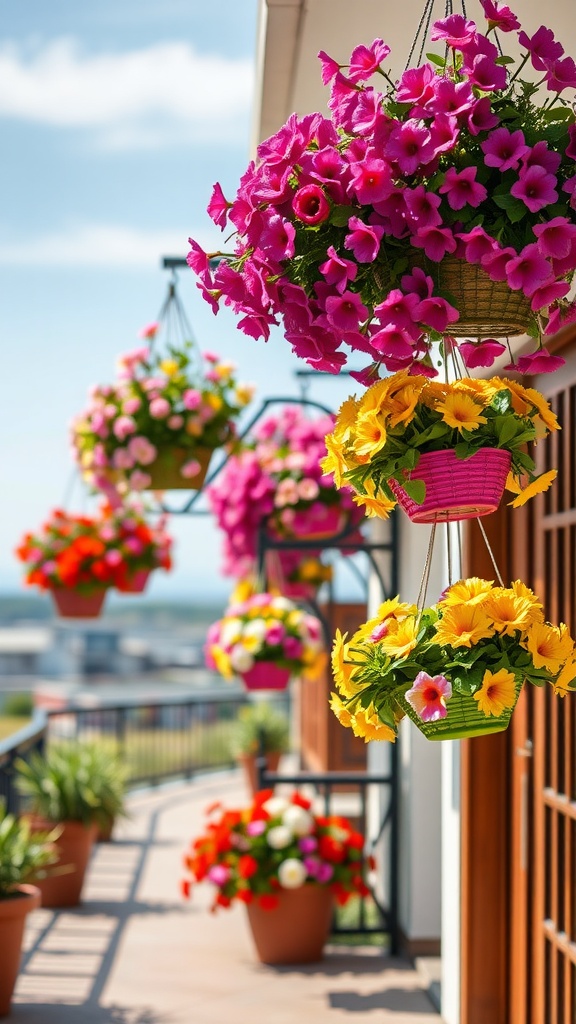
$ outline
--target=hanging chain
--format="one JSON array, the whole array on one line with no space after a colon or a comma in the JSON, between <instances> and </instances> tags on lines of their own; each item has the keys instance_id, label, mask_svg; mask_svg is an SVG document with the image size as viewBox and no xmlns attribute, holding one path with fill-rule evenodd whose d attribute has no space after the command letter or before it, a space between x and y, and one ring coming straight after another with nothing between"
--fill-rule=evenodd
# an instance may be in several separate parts
<instances>
[{"instance_id":1,"label":"hanging chain","mask_svg":"<svg viewBox=\"0 0 576 1024\"><path fill-rule=\"evenodd\" d=\"M417 60L417 65L421 64L428 36L434 8L435 0L425 0L424 7L408 56L404 70L409 68L420 40L420 48ZM444 17L450 17L453 13L453 0L445 0L445 6ZM465 0L460 0L460 6L464 17L467 17L467 13Z\"/></svg>"}]
</instances>

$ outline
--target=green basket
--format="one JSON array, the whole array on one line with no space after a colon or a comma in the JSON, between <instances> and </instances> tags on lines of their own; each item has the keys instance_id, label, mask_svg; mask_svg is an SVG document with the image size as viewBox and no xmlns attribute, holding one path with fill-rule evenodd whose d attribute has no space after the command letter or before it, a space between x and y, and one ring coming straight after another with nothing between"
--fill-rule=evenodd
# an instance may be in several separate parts
<instances>
[{"instance_id":1,"label":"green basket","mask_svg":"<svg viewBox=\"0 0 576 1024\"><path fill-rule=\"evenodd\" d=\"M517 683L516 688L516 697L513 707L505 709L499 717L487 716L478 708L478 704L473 697L454 692L452 697L447 702L447 717L434 722L423 722L407 700L401 699L402 707L408 717L429 740L450 740L474 738L505 731L509 724L522 688L522 683Z\"/></svg>"}]
</instances>

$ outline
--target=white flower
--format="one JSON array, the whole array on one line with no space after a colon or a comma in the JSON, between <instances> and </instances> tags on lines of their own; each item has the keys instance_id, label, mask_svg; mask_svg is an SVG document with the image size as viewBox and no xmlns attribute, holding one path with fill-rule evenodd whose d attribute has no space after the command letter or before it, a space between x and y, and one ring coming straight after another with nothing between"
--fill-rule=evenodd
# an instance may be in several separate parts
<instances>
[{"instance_id":1,"label":"white flower","mask_svg":"<svg viewBox=\"0 0 576 1024\"><path fill-rule=\"evenodd\" d=\"M264 811L271 817L281 817L289 806L288 802L285 798L277 796L272 796L266 801L262 805Z\"/></svg>"},{"instance_id":2,"label":"white flower","mask_svg":"<svg viewBox=\"0 0 576 1024\"><path fill-rule=\"evenodd\" d=\"M305 881L307 874L306 869L302 861L295 858L288 858L279 865L278 872L278 876L280 884L283 888L290 889L295 889L301 887Z\"/></svg>"},{"instance_id":3,"label":"white flower","mask_svg":"<svg viewBox=\"0 0 576 1024\"><path fill-rule=\"evenodd\" d=\"M237 618L233 618L223 623L220 633L220 643L225 647L230 646L237 642L241 634L242 626L241 620Z\"/></svg>"},{"instance_id":4,"label":"white flower","mask_svg":"<svg viewBox=\"0 0 576 1024\"><path fill-rule=\"evenodd\" d=\"M286 598L281 596L276 596L278 597L274 597L270 603L270 607L278 610L290 612L295 610L295 606L293 602Z\"/></svg>"},{"instance_id":5,"label":"white flower","mask_svg":"<svg viewBox=\"0 0 576 1024\"><path fill-rule=\"evenodd\" d=\"M250 670L254 664L254 659L251 653L242 646L237 644L230 653L230 663L234 671L242 673Z\"/></svg>"},{"instance_id":6,"label":"white flower","mask_svg":"<svg viewBox=\"0 0 576 1024\"><path fill-rule=\"evenodd\" d=\"M279 825L271 828L268 832L266 837L268 843L273 849L278 850L284 849L286 847L293 841L293 836L290 830L283 825Z\"/></svg>"},{"instance_id":7,"label":"white flower","mask_svg":"<svg viewBox=\"0 0 576 1024\"><path fill-rule=\"evenodd\" d=\"M261 619L256 619L251 621L250 621L243 626L242 635L248 637L252 637L259 640L263 640L266 634L266 629L267 629L265 621Z\"/></svg>"},{"instance_id":8,"label":"white flower","mask_svg":"<svg viewBox=\"0 0 576 1024\"><path fill-rule=\"evenodd\" d=\"M309 834L313 831L315 822L313 817L306 809L295 804L291 804L284 813L282 817L282 823L296 836L304 836Z\"/></svg>"}]
</instances>

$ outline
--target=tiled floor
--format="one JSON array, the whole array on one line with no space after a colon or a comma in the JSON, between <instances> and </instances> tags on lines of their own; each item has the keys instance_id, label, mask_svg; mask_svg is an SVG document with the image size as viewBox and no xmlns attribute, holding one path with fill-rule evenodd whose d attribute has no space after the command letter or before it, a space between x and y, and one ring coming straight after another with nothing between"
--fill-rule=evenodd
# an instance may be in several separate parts
<instances>
[{"instance_id":1,"label":"tiled floor","mask_svg":"<svg viewBox=\"0 0 576 1024\"><path fill-rule=\"evenodd\" d=\"M384 956L378 949L329 947L324 962L307 967L267 968L256 961L242 907L212 915L208 912L209 886L199 886L191 903L182 902L179 893L182 855L191 837L201 829L204 807L215 798L238 804L246 800L239 777L231 773L132 797L131 819L118 827L116 841L96 848L81 909L70 911L39 911L29 917L25 957L14 1000L13 1024L285 1024L337 1024L344 1021L383 1024L441 1024L426 995L419 975L407 963Z\"/></svg>"}]
</instances>

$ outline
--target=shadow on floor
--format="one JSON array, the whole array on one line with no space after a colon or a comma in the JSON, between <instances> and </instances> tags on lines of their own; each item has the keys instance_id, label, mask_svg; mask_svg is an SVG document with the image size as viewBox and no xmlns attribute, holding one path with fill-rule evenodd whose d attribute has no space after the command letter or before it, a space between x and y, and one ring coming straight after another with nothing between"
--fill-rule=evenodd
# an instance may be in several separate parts
<instances>
[{"instance_id":1,"label":"shadow on floor","mask_svg":"<svg viewBox=\"0 0 576 1024\"><path fill-rule=\"evenodd\" d=\"M172 1018L147 1008L136 1009L116 1006L104 1007L91 1002L81 1005L62 1005L35 1003L14 1005L9 1020L15 1024L50 1024L80 1024L80 1019L83 1024L170 1024Z\"/></svg>"},{"instance_id":2,"label":"shadow on floor","mask_svg":"<svg viewBox=\"0 0 576 1024\"><path fill-rule=\"evenodd\" d=\"M327 953L325 959L318 963L304 965L266 966L266 970L273 971L283 974L296 973L311 976L311 975L336 976L343 974L373 975L379 975L386 970L393 970L399 972L413 970L412 966L405 961L398 960L383 953L366 954L355 951L355 947L344 947L341 952Z\"/></svg>"},{"instance_id":3,"label":"shadow on floor","mask_svg":"<svg viewBox=\"0 0 576 1024\"><path fill-rule=\"evenodd\" d=\"M331 1008L356 1013L366 1012L374 1010L386 1010L401 1013L415 1013L431 1014L435 1012L435 1008L425 994L417 990L397 988L389 988L368 994L351 991L341 991L328 993L328 1000Z\"/></svg>"}]
</instances>

